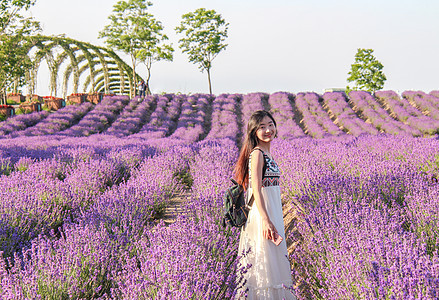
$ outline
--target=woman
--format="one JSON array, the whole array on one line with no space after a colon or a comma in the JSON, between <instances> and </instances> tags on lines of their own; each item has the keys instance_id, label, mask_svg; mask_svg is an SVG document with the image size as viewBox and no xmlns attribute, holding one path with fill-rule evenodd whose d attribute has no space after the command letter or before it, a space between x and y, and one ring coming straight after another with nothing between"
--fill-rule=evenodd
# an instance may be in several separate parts
<instances>
[{"instance_id":1,"label":"woman","mask_svg":"<svg viewBox=\"0 0 439 300\"><path fill-rule=\"evenodd\" d=\"M277 136L276 122L268 111L256 111L250 118L247 128L247 134L235 168L235 179L247 189L247 200L253 195L254 199L246 224L243 226L240 237L239 248L240 263L244 266L251 265L248 271L243 275L246 283L242 291L238 291L238 296L243 298L245 290L247 290L247 299L297 299L287 287L292 287L290 263L289 264L284 229L282 207L279 184L280 171L270 152L271 141ZM283 238L282 242L278 245L272 242L279 235Z\"/></svg>"}]
</instances>

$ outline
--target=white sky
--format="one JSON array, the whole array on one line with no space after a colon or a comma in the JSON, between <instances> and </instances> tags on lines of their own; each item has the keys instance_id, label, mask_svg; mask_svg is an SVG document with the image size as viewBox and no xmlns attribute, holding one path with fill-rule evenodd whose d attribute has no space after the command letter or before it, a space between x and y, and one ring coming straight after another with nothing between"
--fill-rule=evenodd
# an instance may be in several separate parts
<instances>
[{"instance_id":1,"label":"white sky","mask_svg":"<svg viewBox=\"0 0 439 300\"><path fill-rule=\"evenodd\" d=\"M153 92L180 92L185 93L208 92L207 74L200 72L196 65L188 62L186 55L181 53L174 28L179 25L182 15L201 7L217 10L229 24L228 47L213 61L212 76L213 94L286 91L290 92L315 91L321 94L325 88L346 87L347 74L354 59L357 48L372 48L376 57L384 66L383 70L387 78L384 89L391 89L400 92L407 90L421 90L427 92L439 89L439 0L354 0L334 1L312 0L226 0L216 1L178 0L154 1L149 10L164 25L164 29L175 49L174 62L159 62L153 65L150 84ZM64 34L68 37L104 46L104 41L97 38L99 32L109 23L108 18L117 0L37 0L36 5L31 8L32 15L42 24L43 34L50 35ZM42 65L36 92L41 95L48 95L48 74ZM146 78L146 69L139 64L138 73ZM122 53L118 54L130 63Z\"/></svg>"}]
</instances>

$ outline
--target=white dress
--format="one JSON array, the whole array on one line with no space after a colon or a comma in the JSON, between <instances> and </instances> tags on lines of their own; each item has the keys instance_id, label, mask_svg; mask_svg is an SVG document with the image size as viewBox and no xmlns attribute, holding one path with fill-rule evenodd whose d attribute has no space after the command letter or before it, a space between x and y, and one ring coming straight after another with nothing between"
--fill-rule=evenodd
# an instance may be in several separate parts
<instances>
[{"instance_id":1,"label":"white dress","mask_svg":"<svg viewBox=\"0 0 439 300\"><path fill-rule=\"evenodd\" d=\"M271 221L283 239L280 245L276 246L273 242L263 237L262 232L262 218L255 203L254 202L248 216L247 222L242 228L240 236L239 249L239 253L241 266L252 265L244 275L246 284L243 289L238 291L238 297L240 292L247 290L247 299L255 300L258 299L296 299L295 295L287 288L292 286L291 272L286 243L279 183L280 171L275 161L264 154L264 158L267 163L267 167L261 189L267 212ZM247 193L249 199L252 194L252 190L250 186ZM241 295L240 299L245 298ZM251 165L251 156L249 166Z\"/></svg>"}]
</instances>

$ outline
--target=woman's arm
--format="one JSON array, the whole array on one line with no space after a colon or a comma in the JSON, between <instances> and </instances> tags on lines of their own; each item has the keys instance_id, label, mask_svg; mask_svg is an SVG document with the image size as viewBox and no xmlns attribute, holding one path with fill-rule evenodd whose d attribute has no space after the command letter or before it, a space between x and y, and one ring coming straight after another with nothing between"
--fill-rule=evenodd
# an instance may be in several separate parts
<instances>
[{"instance_id":1,"label":"woman's arm","mask_svg":"<svg viewBox=\"0 0 439 300\"><path fill-rule=\"evenodd\" d=\"M268 239L272 239L274 233L278 233L276 229L269 218L263 196L261 191L262 185L263 168L264 164L264 159L263 155L261 151L256 151L252 153L251 166L250 165L251 176L251 185L255 203L262 218L263 222L263 236Z\"/></svg>"}]
</instances>

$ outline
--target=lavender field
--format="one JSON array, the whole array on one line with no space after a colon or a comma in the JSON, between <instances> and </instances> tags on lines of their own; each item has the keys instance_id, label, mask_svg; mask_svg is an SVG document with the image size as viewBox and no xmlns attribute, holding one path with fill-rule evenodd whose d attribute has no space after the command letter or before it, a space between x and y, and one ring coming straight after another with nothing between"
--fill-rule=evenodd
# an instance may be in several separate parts
<instances>
[{"instance_id":1,"label":"lavender field","mask_svg":"<svg viewBox=\"0 0 439 300\"><path fill-rule=\"evenodd\" d=\"M242 281L240 275L249 267L236 264L239 230L221 227L223 192L228 186L247 120L254 110L269 109L277 121L279 137L273 141L273 154L282 169L281 183L287 241L296 293L299 299L439 299L439 139L439 93L379 91L374 95L356 90L348 95L341 93L280 93L224 94L212 97L204 94L184 95L164 94L130 99L124 96L107 97L99 104L72 105L51 113L44 112L12 117L0 123L0 299L230 299ZM165 213L182 194L181 211L171 222L164 222Z\"/></svg>"}]
</instances>

